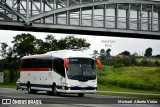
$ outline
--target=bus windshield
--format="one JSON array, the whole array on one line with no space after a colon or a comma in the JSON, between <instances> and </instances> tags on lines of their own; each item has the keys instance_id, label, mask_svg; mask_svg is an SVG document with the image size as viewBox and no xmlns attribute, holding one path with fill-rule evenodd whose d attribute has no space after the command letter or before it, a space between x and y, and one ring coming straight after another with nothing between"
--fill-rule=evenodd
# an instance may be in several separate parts
<instances>
[{"instance_id":1,"label":"bus windshield","mask_svg":"<svg viewBox=\"0 0 160 107\"><path fill-rule=\"evenodd\" d=\"M95 67L96 68L94 60L90 58L69 58L69 65L67 73L67 75L69 79L78 80L91 80L96 79L96 71Z\"/></svg>"}]
</instances>

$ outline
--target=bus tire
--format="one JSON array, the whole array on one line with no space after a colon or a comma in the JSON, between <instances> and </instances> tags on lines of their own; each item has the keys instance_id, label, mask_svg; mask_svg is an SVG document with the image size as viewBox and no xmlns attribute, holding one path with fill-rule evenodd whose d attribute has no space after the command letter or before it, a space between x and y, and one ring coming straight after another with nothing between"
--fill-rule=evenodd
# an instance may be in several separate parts
<instances>
[{"instance_id":1,"label":"bus tire","mask_svg":"<svg viewBox=\"0 0 160 107\"><path fill-rule=\"evenodd\" d=\"M55 96L59 96L60 94L60 92L57 92L56 87L56 85L53 85L52 90L52 95Z\"/></svg>"},{"instance_id":2,"label":"bus tire","mask_svg":"<svg viewBox=\"0 0 160 107\"><path fill-rule=\"evenodd\" d=\"M78 97L84 97L84 93L78 93Z\"/></svg>"},{"instance_id":3,"label":"bus tire","mask_svg":"<svg viewBox=\"0 0 160 107\"><path fill-rule=\"evenodd\" d=\"M31 87L29 82L27 85L27 90L30 95L31 92Z\"/></svg>"},{"instance_id":4,"label":"bus tire","mask_svg":"<svg viewBox=\"0 0 160 107\"><path fill-rule=\"evenodd\" d=\"M31 90L31 86L29 82L27 85L27 89L29 94L33 94L37 93L37 91L32 89Z\"/></svg>"}]
</instances>

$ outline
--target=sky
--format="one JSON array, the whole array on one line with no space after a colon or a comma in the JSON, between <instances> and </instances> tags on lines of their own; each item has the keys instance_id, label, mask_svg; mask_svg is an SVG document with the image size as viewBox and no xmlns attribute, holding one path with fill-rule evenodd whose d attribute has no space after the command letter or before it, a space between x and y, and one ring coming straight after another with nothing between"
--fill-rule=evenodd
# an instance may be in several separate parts
<instances>
[{"instance_id":1,"label":"sky","mask_svg":"<svg viewBox=\"0 0 160 107\"><path fill-rule=\"evenodd\" d=\"M8 45L12 47L14 45L10 42L13 41L13 37L19 34L24 33L29 33L33 35L38 39L40 39L44 40L44 39L46 36L51 34L51 35L55 36L56 39L59 39L64 38L69 35L73 35L75 37L79 38L83 38L87 40L87 42L91 44L89 49L86 52L90 54L92 54L94 50L98 50L99 53L101 48L102 49L108 50L106 49L110 48L111 50L111 55L116 55L124 51L128 51L132 54L136 52L139 55L144 55L146 49L150 47L153 49L152 54L153 55L155 55L160 54L160 40L141 39L131 38L118 37L104 36L100 36L86 35L68 34L50 33L38 32L34 32L18 31L4 30L0 30L0 43L4 42L8 44Z\"/></svg>"}]
</instances>

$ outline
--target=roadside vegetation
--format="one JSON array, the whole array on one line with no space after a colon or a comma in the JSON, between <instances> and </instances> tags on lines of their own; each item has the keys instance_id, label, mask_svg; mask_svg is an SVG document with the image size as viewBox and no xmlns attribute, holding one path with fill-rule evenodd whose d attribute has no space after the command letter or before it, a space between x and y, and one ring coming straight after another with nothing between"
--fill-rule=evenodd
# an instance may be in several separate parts
<instances>
[{"instance_id":1,"label":"roadside vegetation","mask_svg":"<svg viewBox=\"0 0 160 107\"><path fill-rule=\"evenodd\" d=\"M12 88L16 89L16 82L12 82L14 83L0 83L0 88Z\"/></svg>"},{"instance_id":2,"label":"roadside vegetation","mask_svg":"<svg viewBox=\"0 0 160 107\"><path fill-rule=\"evenodd\" d=\"M114 86L126 88L131 89L142 90L151 91L155 91L160 92L160 78L159 80L160 74L160 67L140 67L134 66L124 67L116 68L109 66L103 66L101 70L98 71L98 84L102 85L103 86Z\"/></svg>"}]
</instances>

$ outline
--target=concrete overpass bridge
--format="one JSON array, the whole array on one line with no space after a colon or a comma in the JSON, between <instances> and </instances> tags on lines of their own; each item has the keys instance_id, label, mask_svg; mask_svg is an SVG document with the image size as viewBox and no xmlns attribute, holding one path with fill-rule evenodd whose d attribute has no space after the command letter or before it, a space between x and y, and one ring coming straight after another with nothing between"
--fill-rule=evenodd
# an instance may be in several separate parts
<instances>
[{"instance_id":1,"label":"concrete overpass bridge","mask_svg":"<svg viewBox=\"0 0 160 107\"><path fill-rule=\"evenodd\" d=\"M34 31L38 31L58 33L83 34L108 36L110 36L141 38L156 39L160 38L160 1L148 0L0 0L0 29L9 30L17 30Z\"/></svg>"}]
</instances>

